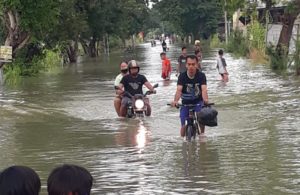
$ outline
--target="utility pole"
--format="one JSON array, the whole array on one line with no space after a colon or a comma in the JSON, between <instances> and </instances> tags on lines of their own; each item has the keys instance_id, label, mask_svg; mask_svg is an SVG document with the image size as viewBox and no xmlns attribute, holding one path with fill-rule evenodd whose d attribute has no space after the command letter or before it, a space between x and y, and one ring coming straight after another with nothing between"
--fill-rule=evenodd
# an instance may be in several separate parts
<instances>
[{"instance_id":1,"label":"utility pole","mask_svg":"<svg viewBox=\"0 0 300 195\"><path fill-rule=\"evenodd\" d=\"M225 0L224 8L224 12L225 24L225 38L226 46L228 43L228 28L227 13L226 9L227 3L227 1Z\"/></svg>"}]
</instances>

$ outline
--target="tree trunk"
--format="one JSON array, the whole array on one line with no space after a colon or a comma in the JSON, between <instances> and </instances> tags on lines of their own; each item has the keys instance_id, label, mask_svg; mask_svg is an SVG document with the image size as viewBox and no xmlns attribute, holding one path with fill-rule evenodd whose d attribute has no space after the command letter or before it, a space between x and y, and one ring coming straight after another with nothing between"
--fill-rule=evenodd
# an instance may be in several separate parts
<instances>
[{"instance_id":1,"label":"tree trunk","mask_svg":"<svg viewBox=\"0 0 300 195\"><path fill-rule=\"evenodd\" d=\"M132 40L132 47L134 50L135 46L134 35L133 34L131 38Z\"/></svg>"},{"instance_id":2,"label":"tree trunk","mask_svg":"<svg viewBox=\"0 0 300 195\"><path fill-rule=\"evenodd\" d=\"M104 52L104 54L107 54L106 39L105 35L103 35L102 40L102 44Z\"/></svg>"},{"instance_id":3,"label":"tree trunk","mask_svg":"<svg viewBox=\"0 0 300 195\"><path fill-rule=\"evenodd\" d=\"M81 39L79 40L83 48L85 54L89 54L89 48L86 42L84 41L86 40Z\"/></svg>"},{"instance_id":4,"label":"tree trunk","mask_svg":"<svg viewBox=\"0 0 300 195\"><path fill-rule=\"evenodd\" d=\"M225 22L224 20L225 30L225 43L228 44L228 26L227 15L227 11L225 11L224 14Z\"/></svg>"},{"instance_id":5,"label":"tree trunk","mask_svg":"<svg viewBox=\"0 0 300 195\"><path fill-rule=\"evenodd\" d=\"M289 52L289 43L291 39L292 35L293 27L294 27L294 23L296 19L300 12L300 2L299 0L295 0L291 2L290 1L290 5L293 5L293 10L292 12L288 12L286 9L282 18L282 22L283 26L281 31L278 43L276 49L278 55L280 56L282 55L287 56Z\"/></svg>"},{"instance_id":6,"label":"tree trunk","mask_svg":"<svg viewBox=\"0 0 300 195\"><path fill-rule=\"evenodd\" d=\"M67 52L70 64L71 63L76 63L77 61L78 46L78 42L77 40L75 41L71 41L67 48Z\"/></svg>"},{"instance_id":7,"label":"tree trunk","mask_svg":"<svg viewBox=\"0 0 300 195\"><path fill-rule=\"evenodd\" d=\"M285 13L282 18L283 26L280 35L278 43L276 49L278 55L281 56L287 56L289 52L289 43L291 39L292 35L293 27L294 27L294 23L298 14L299 13L295 14Z\"/></svg>"},{"instance_id":8,"label":"tree trunk","mask_svg":"<svg viewBox=\"0 0 300 195\"><path fill-rule=\"evenodd\" d=\"M109 36L110 35L106 34L106 42L107 50L107 54L108 56L110 52L109 41Z\"/></svg>"},{"instance_id":9,"label":"tree trunk","mask_svg":"<svg viewBox=\"0 0 300 195\"><path fill-rule=\"evenodd\" d=\"M237 31L241 30L239 28L240 20L239 19L241 14L240 13L240 7L237 11L237 15L236 19L235 23L236 21L236 25L235 28L236 26L235 30ZM246 16L245 19L246 21ZM228 34L230 34L229 32ZM229 29L228 28L228 30L229 30Z\"/></svg>"},{"instance_id":10,"label":"tree trunk","mask_svg":"<svg viewBox=\"0 0 300 195\"><path fill-rule=\"evenodd\" d=\"M193 33L190 34L191 38L191 43L194 43L195 39L195 34Z\"/></svg>"},{"instance_id":11,"label":"tree trunk","mask_svg":"<svg viewBox=\"0 0 300 195\"><path fill-rule=\"evenodd\" d=\"M1 86L4 82L3 72L2 68L0 68L0 84ZM0 61L0 65L1 67L1 62Z\"/></svg>"},{"instance_id":12,"label":"tree trunk","mask_svg":"<svg viewBox=\"0 0 300 195\"><path fill-rule=\"evenodd\" d=\"M123 48L126 48L126 42L125 38L122 38Z\"/></svg>"},{"instance_id":13,"label":"tree trunk","mask_svg":"<svg viewBox=\"0 0 300 195\"><path fill-rule=\"evenodd\" d=\"M96 55L99 56L101 52L101 42L98 40L96 43L96 52L97 50Z\"/></svg>"},{"instance_id":14,"label":"tree trunk","mask_svg":"<svg viewBox=\"0 0 300 195\"><path fill-rule=\"evenodd\" d=\"M90 57L96 57L96 41L94 37L90 40L89 47L89 53Z\"/></svg>"}]
</instances>

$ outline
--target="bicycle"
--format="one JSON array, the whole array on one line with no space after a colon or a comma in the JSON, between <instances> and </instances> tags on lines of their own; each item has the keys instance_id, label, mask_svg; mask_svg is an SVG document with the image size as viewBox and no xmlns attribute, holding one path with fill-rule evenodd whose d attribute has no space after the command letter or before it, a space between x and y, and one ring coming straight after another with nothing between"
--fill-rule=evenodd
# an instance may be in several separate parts
<instances>
[{"instance_id":1,"label":"bicycle","mask_svg":"<svg viewBox=\"0 0 300 195\"><path fill-rule=\"evenodd\" d=\"M186 140L190 142L193 139L191 138L195 139L196 135L196 134L200 135L200 124L198 118L196 110L195 112L195 107L198 106L202 106L202 108L206 106L210 106L215 104L214 103L210 103L205 105L199 104L179 104L176 106L177 108L184 107L188 107L189 113L188 117L185 120L185 132ZM170 105L172 104L167 104Z\"/></svg>"}]
</instances>

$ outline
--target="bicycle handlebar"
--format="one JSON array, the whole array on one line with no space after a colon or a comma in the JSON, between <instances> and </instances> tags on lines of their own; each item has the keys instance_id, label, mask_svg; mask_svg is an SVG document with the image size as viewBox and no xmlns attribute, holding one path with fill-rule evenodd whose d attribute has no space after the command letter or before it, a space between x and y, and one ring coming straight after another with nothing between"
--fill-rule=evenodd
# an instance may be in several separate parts
<instances>
[{"instance_id":1,"label":"bicycle handlebar","mask_svg":"<svg viewBox=\"0 0 300 195\"><path fill-rule=\"evenodd\" d=\"M202 104L177 104L176 108L184 107L188 107L199 106ZM216 104L214 103L210 103L202 105L202 107L211 106ZM166 105L171 106L171 104L169 103Z\"/></svg>"}]
</instances>

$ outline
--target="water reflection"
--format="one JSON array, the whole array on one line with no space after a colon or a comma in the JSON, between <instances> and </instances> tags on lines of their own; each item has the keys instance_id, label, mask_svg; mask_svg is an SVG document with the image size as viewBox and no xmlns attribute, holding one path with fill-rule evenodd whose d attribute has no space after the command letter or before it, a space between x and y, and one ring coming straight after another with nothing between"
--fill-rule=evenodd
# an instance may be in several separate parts
<instances>
[{"instance_id":1,"label":"water reflection","mask_svg":"<svg viewBox=\"0 0 300 195\"><path fill-rule=\"evenodd\" d=\"M216 182L220 180L221 174L219 156L218 151L214 144L210 142L204 142L197 141L189 143L185 141L182 145L182 150L183 168L185 179L183 178L185 180L184 185L185 183L185 191L192 191L196 192L198 191L216 193Z\"/></svg>"},{"instance_id":2,"label":"water reflection","mask_svg":"<svg viewBox=\"0 0 300 195\"><path fill-rule=\"evenodd\" d=\"M146 146L150 139L150 132L145 125L142 119L137 118L135 119L124 119L125 121L130 122L130 125L125 128L122 125L115 135L115 138L116 144L120 146L133 147L137 148L140 153L143 151L145 146Z\"/></svg>"},{"instance_id":3,"label":"water reflection","mask_svg":"<svg viewBox=\"0 0 300 195\"><path fill-rule=\"evenodd\" d=\"M163 86L169 86L172 82L171 78L170 80L163 80ZM175 78L176 78L176 77L175 76Z\"/></svg>"},{"instance_id":4,"label":"water reflection","mask_svg":"<svg viewBox=\"0 0 300 195\"><path fill-rule=\"evenodd\" d=\"M145 126L144 126L142 121L140 121L138 128L136 137L136 141L137 145L136 146L140 151L141 153L142 151L145 146L147 141L146 137L147 133L147 130Z\"/></svg>"}]
</instances>

